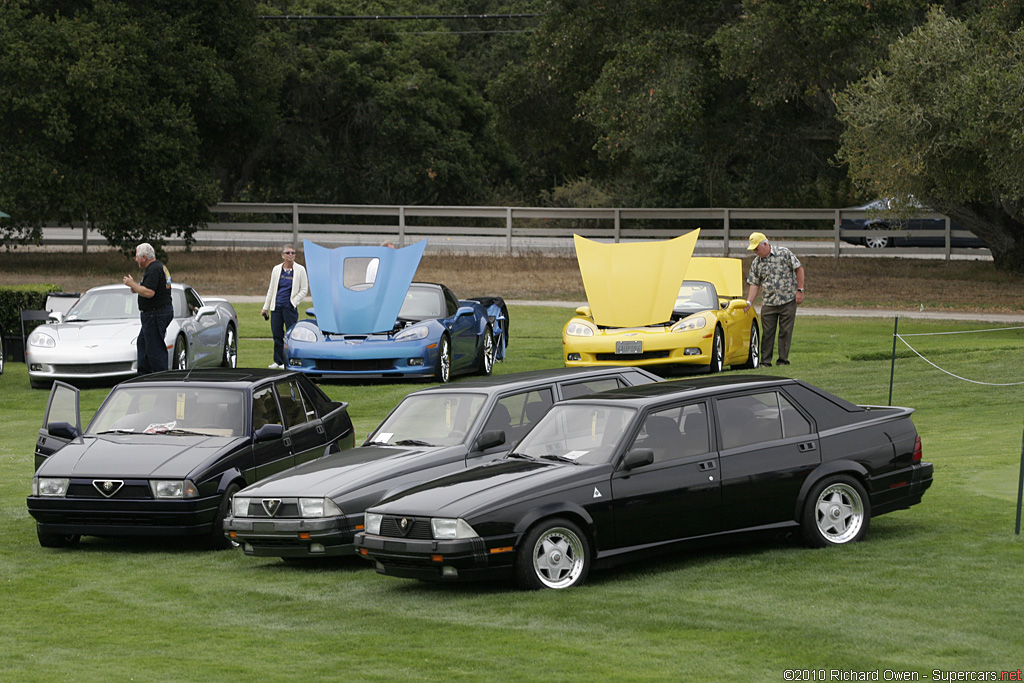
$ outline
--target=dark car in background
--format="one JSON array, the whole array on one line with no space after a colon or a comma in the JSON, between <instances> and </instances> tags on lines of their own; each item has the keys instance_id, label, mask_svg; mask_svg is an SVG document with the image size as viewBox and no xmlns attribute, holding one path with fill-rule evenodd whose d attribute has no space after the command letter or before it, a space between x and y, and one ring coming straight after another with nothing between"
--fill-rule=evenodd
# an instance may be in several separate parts
<instances>
[{"instance_id":1,"label":"dark car in background","mask_svg":"<svg viewBox=\"0 0 1024 683\"><path fill-rule=\"evenodd\" d=\"M53 386L35 450L36 469L27 503L30 514L36 519L39 543L45 547L65 547L77 544L81 536L187 536L204 538L213 547L227 547L222 527L232 495L243 487L296 465L354 446L354 434L346 403L333 401L300 373L272 370L219 369L165 372L147 375L120 383L109 393L83 434L79 414L79 389L58 381Z\"/></svg>"},{"instance_id":2,"label":"dark car in background","mask_svg":"<svg viewBox=\"0 0 1024 683\"><path fill-rule=\"evenodd\" d=\"M223 522L228 537L240 543L247 555L310 558L352 554L353 535L363 528L363 511L391 490L454 472L462 472L478 463L502 456L559 400L621 387L636 386L658 381L658 377L640 368L612 368L547 370L505 375L489 379L478 378L408 394L369 436L363 446L302 465L244 489L234 496L231 515Z\"/></svg>"},{"instance_id":3,"label":"dark car in background","mask_svg":"<svg viewBox=\"0 0 1024 683\"><path fill-rule=\"evenodd\" d=\"M513 578L524 588L567 588L584 582L591 568L650 552L668 550L695 539L705 540L745 532L783 532L795 528L811 546L839 546L863 539L871 517L915 505L932 482L933 465L921 461L921 443L908 408L858 406L798 380L758 376L689 378L568 399L554 406L505 459L496 460L391 494L365 513L365 530L355 536L356 549L383 574L425 580Z\"/></svg>"},{"instance_id":4,"label":"dark car in background","mask_svg":"<svg viewBox=\"0 0 1024 683\"><path fill-rule=\"evenodd\" d=\"M945 218L909 217L895 216L893 199L880 199L851 209L869 212L864 217L852 218L842 218L840 226L840 239L850 244L861 245L875 249L900 246L915 247L945 247L946 241L944 235L921 235L920 231L945 231ZM954 248L983 248L988 247L981 239L975 236L958 223L950 218L950 246ZM896 235L851 235L850 230L899 231ZM913 202L909 208L918 213L930 213L929 209Z\"/></svg>"}]
</instances>

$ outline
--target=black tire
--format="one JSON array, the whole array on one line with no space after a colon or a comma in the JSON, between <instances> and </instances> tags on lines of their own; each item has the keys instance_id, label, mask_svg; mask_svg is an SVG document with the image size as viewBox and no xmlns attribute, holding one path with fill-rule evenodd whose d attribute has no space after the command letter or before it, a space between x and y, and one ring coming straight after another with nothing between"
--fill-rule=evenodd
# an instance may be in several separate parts
<instances>
[{"instance_id":1,"label":"black tire","mask_svg":"<svg viewBox=\"0 0 1024 683\"><path fill-rule=\"evenodd\" d=\"M491 325L487 325L482 338L481 349L477 364L479 374L486 376L492 375L495 359L495 343Z\"/></svg>"},{"instance_id":2,"label":"black tire","mask_svg":"<svg viewBox=\"0 0 1024 683\"><path fill-rule=\"evenodd\" d=\"M716 327L713 339L711 354L711 361L709 365L709 372L716 373L723 371L724 367L724 334L720 327Z\"/></svg>"},{"instance_id":3,"label":"black tire","mask_svg":"<svg viewBox=\"0 0 1024 683\"><path fill-rule=\"evenodd\" d=\"M81 536L77 534L56 534L41 531L37 523L37 535L40 546L46 548L68 548L76 546L80 541Z\"/></svg>"},{"instance_id":4,"label":"black tire","mask_svg":"<svg viewBox=\"0 0 1024 683\"><path fill-rule=\"evenodd\" d=\"M187 343L184 337L179 336L176 339L173 352L171 370L183 370L188 369L188 352Z\"/></svg>"},{"instance_id":5,"label":"black tire","mask_svg":"<svg viewBox=\"0 0 1024 683\"><path fill-rule=\"evenodd\" d=\"M591 564L591 555L588 538L574 523L562 518L551 518L536 524L526 535L517 552L515 567L515 579L517 584L525 589L536 590L544 588L561 589L580 585L586 580Z\"/></svg>"},{"instance_id":6,"label":"black tire","mask_svg":"<svg viewBox=\"0 0 1024 683\"><path fill-rule=\"evenodd\" d=\"M448 383L451 377L451 341L447 334L443 334L438 344L438 355L437 364L435 370L435 378L438 382L443 384Z\"/></svg>"},{"instance_id":7,"label":"black tire","mask_svg":"<svg viewBox=\"0 0 1024 683\"><path fill-rule=\"evenodd\" d=\"M1 333L0 335L0 375L2 375L4 370L4 366L6 357L6 342Z\"/></svg>"},{"instance_id":8,"label":"black tire","mask_svg":"<svg viewBox=\"0 0 1024 683\"><path fill-rule=\"evenodd\" d=\"M504 342L506 349L510 344L510 322L508 310L506 305L502 302L501 309L501 313L503 317L503 320L500 325L504 338Z\"/></svg>"},{"instance_id":9,"label":"black tire","mask_svg":"<svg viewBox=\"0 0 1024 683\"><path fill-rule=\"evenodd\" d=\"M750 343L748 351L748 359L742 368L747 369L757 369L760 365L760 342L759 331L757 323L753 323L751 328L750 339Z\"/></svg>"},{"instance_id":10,"label":"black tire","mask_svg":"<svg viewBox=\"0 0 1024 683\"><path fill-rule=\"evenodd\" d=\"M862 484L851 475L834 475L823 479L813 486L805 503L802 521L802 534L806 543L813 547L824 547L848 544L862 540L868 529L870 520L870 501Z\"/></svg>"},{"instance_id":11,"label":"black tire","mask_svg":"<svg viewBox=\"0 0 1024 683\"><path fill-rule=\"evenodd\" d=\"M224 350L221 363L222 367L233 368L237 367L237 346L238 342L235 328L229 324L225 336Z\"/></svg>"},{"instance_id":12,"label":"black tire","mask_svg":"<svg viewBox=\"0 0 1024 683\"><path fill-rule=\"evenodd\" d=\"M223 526L233 495L240 490L240 486L234 483L228 486L223 495L214 520L213 525L208 535L204 540L203 546L215 550L221 550L233 547L235 544L226 537Z\"/></svg>"}]
</instances>

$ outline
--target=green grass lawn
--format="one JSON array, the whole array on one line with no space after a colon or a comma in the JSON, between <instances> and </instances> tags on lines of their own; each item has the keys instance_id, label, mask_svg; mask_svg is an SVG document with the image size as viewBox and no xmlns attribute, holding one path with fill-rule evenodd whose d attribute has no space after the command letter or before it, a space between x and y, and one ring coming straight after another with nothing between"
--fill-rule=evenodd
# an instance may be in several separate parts
<instances>
[{"instance_id":1,"label":"green grass lawn","mask_svg":"<svg viewBox=\"0 0 1024 683\"><path fill-rule=\"evenodd\" d=\"M86 538L75 550L40 549L24 499L30 488L34 444L48 394L29 389L24 364L9 364L0 381L0 680L309 680L675 680L784 681L786 669L848 671L916 671L1017 671L1024 662L1022 540L1013 533L1024 411L1024 387L974 384L952 379L900 347L893 402L914 407L926 459L935 464L935 483L919 506L874 519L863 544L815 551L783 538L690 551L593 573L583 587L567 591L522 592L502 584L436 585L379 576L357 559L298 567L233 551L199 551L186 544ZM761 372L799 377L858 403L888 402L892 320L801 317L798 322L790 366ZM910 343L940 366L967 379L993 383L1024 381L1020 360L1024 329L996 333L914 337ZM566 309L513 307L510 356L496 374L560 365L560 327L570 314ZM404 394L425 384L324 384L328 395L348 402L360 440ZM241 304L240 366L266 367L272 346L256 304ZM983 324L900 321L901 334L979 329ZM83 419L87 421L109 389L83 390Z\"/></svg>"}]
</instances>

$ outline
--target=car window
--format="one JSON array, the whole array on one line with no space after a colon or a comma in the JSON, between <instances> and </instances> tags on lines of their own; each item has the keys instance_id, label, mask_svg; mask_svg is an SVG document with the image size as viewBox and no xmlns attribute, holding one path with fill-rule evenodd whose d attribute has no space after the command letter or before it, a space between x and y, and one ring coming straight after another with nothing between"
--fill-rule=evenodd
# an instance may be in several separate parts
<instances>
[{"instance_id":1,"label":"car window","mask_svg":"<svg viewBox=\"0 0 1024 683\"><path fill-rule=\"evenodd\" d=\"M717 406L723 449L728 449L768 441L781 439L783 434L780 413L780 395L776 392L765 392L757 394L718 399Z\"/></svg>"},{"instance_id":2,"label":"car window","mask_svg":"<svg viewBox=\"0 0 1024 683\"><path fill-rule=\"evenodd\" d=\"M625 386L619 378L612 377L589 380L562 385L562 393L563 399L609 390Z\"/></svg>"},{"instance_id":3,"label":"car window","mask_svg":"<svg viewBox=\"0 0 1024 683\"><path fill-rule=\"evenodd\" d=\"M784 438L806 435L812 433L812 427L809 421L783 395L778 395L782 420L783 434Z\"/></svg>"},{"instance_id":4,"label":"car window","mask_svg":"<svg viewBox=\"0 0 1024 683\"><path fill-rule=\"evenodd\" d=\"M184 292L185 300L190 316L195 316L199 309L201 308L202 304L198 296L192 288L186 288Z\"/></svg>"},{"instance_id":5,"label":"car window","mask_svg":"<svg viewBox=\"0 0 1024 683\"><path fill-rule=\"evenodd\" d=\"M421 320L446 317L443 298L436 287L417 287L413 286L407 291L399 315L401 319L416 320Z\"/></svg>"},{"instance_id":6,"label":"car window","mask_svg":"<svg viewBox=\"0 0 1024 683\"><path fill-rule=\"evenodd\" d=\"M679 290L673 310L678 313L691 313L699 311L718 309L718 299L714 286L707 282L699 281L684 281Z\"/></svg>"},{"instance_id":7,"label":"car window","mask_svg":"<svg viewBox=\"0 0 1024 683\"><path fill-rule=\"evenodd\" d=\"M342 269L342 284L345 288L357 291L365 290L372 286L375 281L379 266L379 257L350 257L344 259Z\"/></svg>"},{"instance_id":8,"label":"car window","mask_svg":"<svg viewBox=\"0 0 1024 683\"><path fill-rule=\"evenodd\" d=\"M185 295L183 291L179 289L172 289L171 294L171 298L173 310L173 314L175 318L185 317L189 315L188 306L185 299Z\"/></svg>"},{"instance_id":9,"label":"car window","mask_svg":"<svg viewBox=\"0 0 1024 683\"><path fill-rule=\"evenodd\" d=\"M651 413L646 418L630 449L643 448L651 449L656 463L688 456L707 453L710 449L707 411L704 403L676 407Z\"/></svg>"},{"instance_id":10,"label":"car window","mask_svg":"<svg viewBox=\"0 0 1024 683\"><path fill-rule=\"evenodd\" d=\"M448 316L454 316L459 306L459 301L451 291L446 288L442 287Z\"/></svg>"},{"instance_id":11,"label":"car window","mask_svg":"<svg viewBox=\"0 0 1024 683\"><path fill-rule=\"evenodd\" d=\"M294 379L276 383L278 397L285 422L285 428L288 429L307 422L311 417L315 418L315 412L308 408L298 384Z\"/></svg>"},{"instance_id":12,"label":"car window","mask_svg":"<svg viewBox=\"0 0 1024 683\"><path fill-rule=\"evenodd\" d=\"M90 291L85 293L69 311L66 317L67 322L78 321L126 319L139 319L139 311L137 306L138 296L126 287L124 291L116 290Z\"/></svg>"},{"instance_id":13,"label":"car window","mask_svg":"<svg viewBox=\"0 0 1024 683\"><path fill-rule=\"evenodd\" d=\"M572 402L556 404L514 450L518 453L537 458L553 457L588 464L602 464L610 462L617 449L618 444L636 412L633 408Z\"/></svg>"},{"instance_id":14,"label":"car window","mask_svg":"<svg viewBox=\"0 0 1024 683\"><path fill-rule=\"evenodd\" d=\"M254 392L252 414L253 430L255 431L267 424L283 424L274 394L272 388L268 386Z\"/></svg>"},{"instance_id":15,"label":"car window","mask_svg":"<svg viewBox=\"0 0 1024 683\"><path fill-rule=\"evenodd\" d=\"M421 445L448 446L462 443L466 438L469 428L477 418L486 399L486 394L442 392L438 393L413 394L406 397L373 433L367 440L368 443L399 445Z\"/></svg>"},{"instance_id":16,"label":"car window","mask_svg":"<svg viewBox=\"0 0 1024 683\"><path fill-rule=\"evenodd\" d=\"M538 421L552 404L552 392L550 388L539 389L507 395L500 398L495 404L483 427L484 431L501 430L506 433L506 444L510 445L519 441L534 423Z\"/></svg>"},{"instance_id":17,"label":"car window","mask_svg":"<svg viewBox=\"0 0 1024 683\"><path fill-rule=\"evenodd\" d=\"M216 436L240 436L244 429L244 395L238 390L204 388L135 386L115 389L90 424L89 433L121 432L142 433L172 433L193 432Z\"/></svg>"}]
</instances>

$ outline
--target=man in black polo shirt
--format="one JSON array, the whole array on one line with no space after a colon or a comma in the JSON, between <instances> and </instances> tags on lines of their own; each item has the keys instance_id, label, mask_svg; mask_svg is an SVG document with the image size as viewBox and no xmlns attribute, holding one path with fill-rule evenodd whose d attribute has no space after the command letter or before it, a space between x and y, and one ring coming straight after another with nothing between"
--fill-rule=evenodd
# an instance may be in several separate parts
<instances>
[{"instance_id":1,"label":"man in black polo shirt","mask_svg":"<svg viewBox=\"0 0 1024 683\"><path fill-rule=\"evenodd\" d=\"M139 244L136 250L135 260L143 271L142 282L136 282L130 274L123 278L123 282L137 294L141 320L141 328L137 341L137 374L142 375L168 369L168 355L165 340L166 329L173 318L173 310L171 298L171 276L166 266L156 259L154 248L148 243Z\"/></svg>"}]
</instances>

